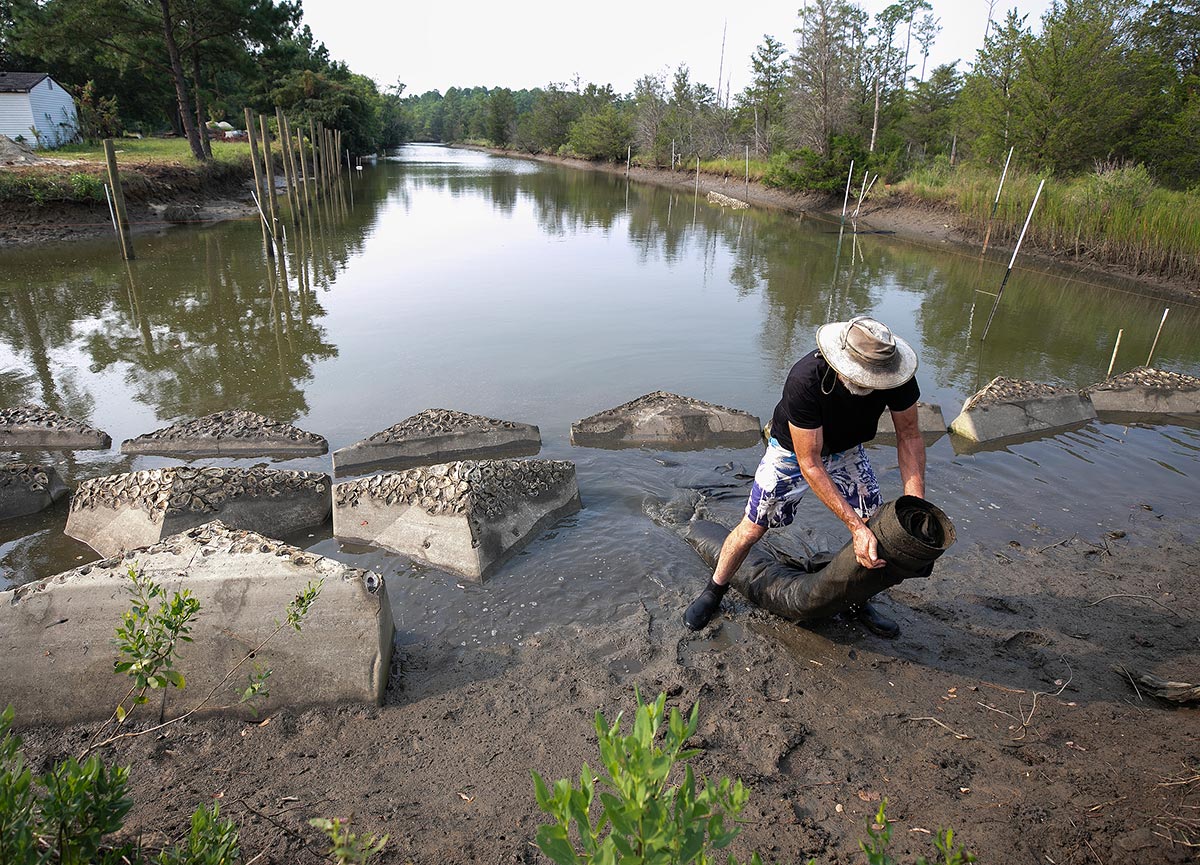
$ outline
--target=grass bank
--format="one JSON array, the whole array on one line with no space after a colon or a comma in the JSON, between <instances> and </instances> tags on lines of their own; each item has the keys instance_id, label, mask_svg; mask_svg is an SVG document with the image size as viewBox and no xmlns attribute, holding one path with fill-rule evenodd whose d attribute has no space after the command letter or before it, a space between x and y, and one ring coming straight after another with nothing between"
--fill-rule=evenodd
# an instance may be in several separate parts
<instances>
[{"instance_id":1,"label":"grass bank","mask_svg":"<svg viewBox=\"0 0 1200 865\"><path fill-rule=\"evenodd\" d=\"M1142 166L1111 166L1072 180L1048 180L1027 234L1026 245L1078 262L1119 267L1137 275L1200 284L1200 194L1175 192L1157 186ZM1019 236L1041 178L1034 175L1010 171L994 217L991 216L999 175L978 168L942 166L918 171L891 187L908 198L946 206L958 211L958 227L968 236L982 241L991 226L991 244L1013 245Z\"/></svg>"},{"instance_id":2,"label":"grass bank","mask_svg":"<svg viewBox=\"0 0 1200 865\"><path fill-rule=\"evenodd\" d=\"M187 141L180 139L126 139L117 143L116 152L126 196L134 201L169 200L225 192L252 175L249 144L243 142L213 142L213 161L201 163L192 156ZM29 205L62 204L94 204L105 202L104 187L107 175L102 145L79 144L37 153L38 162L0 167L0 203L21 203Z\"/></svg>"}]
</instances>

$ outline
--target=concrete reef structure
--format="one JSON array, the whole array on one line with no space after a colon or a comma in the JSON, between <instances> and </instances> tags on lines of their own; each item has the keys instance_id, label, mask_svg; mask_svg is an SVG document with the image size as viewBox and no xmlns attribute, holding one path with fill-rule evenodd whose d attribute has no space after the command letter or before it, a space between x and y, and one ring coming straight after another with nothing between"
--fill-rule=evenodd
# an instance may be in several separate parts
<instances>
[{"instance_id":1,"label":"concrete reef structure","mask_svg":"<svg viewBox=\"0 0 1200 865\"><path fill-rule=\"evenodd\" d=\"M250 411L229 410L192 420L177 423L123 442L120 450L127 454L150 454L187 457L285 454L289 456L314 456L326 454L329 446L325 438Z\"/></svg>"},{"instance_id":2,"label":"concrete reef structure","mask_svg":"<svg viewBox=\"0 0 1200 865\"><path fill-rule=\"evenodd\" d=\"M535 460L485 460L455 462L385 474L334 485L334 534L339 540L379 546L481 581L552 523L581 509L574 464L567 461Z\"/></svg>"},{"instance_id":3,"label":"concrete reef structure","mask_svg":"<svg viewBox=\"0 0 1200 865\"><path fill-rule=\"evenodd\" d=\"M0 408L0 447L64 449L76 450L91 449L107 449L111 447L111 439L108 434L85 423L47 409L34 406L19 406L8 408Z\"/></svg>"},{"instance_id":4,"label":"concrete reef structure","mask_svg":"<svg viewBox=\"0 0 1200 865\"><path fill-rule=\"evenodd\" d=\"M1089 388L1087 392L1097 412L1103 414L1141 415L1149 417L1164 415L1200 415L1200 378L1144 367L1138 367L1126 373L1109 378Z\"/></svg>"},{"instance_id":5,"label":"concrete reef structure","mask_svg":"<svg viewBox=\"0 0 1200 865\"><path fill-rule=\"evenodd\" d=\"M968 399L950 427L950 432L976 443L996 442L1011 439L1028 439L1049 432L1076 426L1096 418L1096 412L1087 396L1064 388L1038 383L997 377Z\"/></svg>"},{"instance_id":6,"label":"concrete reef structure","mask_svg":"<svg viewBox=\"0 0 1200 865\"><path fill-rule=\"evenodd\" d=\"M165 537L219 518L230 527L282 536L323 522L331 512L330 476L320 473L262 469L169 467L90 479L82 482L73 497L65 534L84 542L104 556L153 544Z\"/></svg>"},{"instance_id":7,"label":"concrete reef structure","mask_svg":"<svg viewBox=\"0 0 1200 865\"><path fill-rule=\"evenodd\" d=\"M322 585L299 633L285 626L262 650L256 661L270 669L269 697L255 703L260 712L343 702L382 702L387 682L394 626L383 578L259 535L211 522L137 551L97 562L0 594L0 633L4 634L8 662L0 666L0 694L17 705L22 724L64 724L108 718L132 682L115 673L114 630L131 606L129 568L135 568L171 595L186 588L200 601L200 611L191 628L192 642L179 652L176 667L186 678L187 688L153 691L150 704L134 712L147 720L176 717L195 706L233 667L285 620L289 603L310 584ZM213 697L214 706L236 705L246 677L239 672Z\"/></svg>"},{"instance_id":8,"label":"concrete reef structure","mask_svg":"<svg viewBox=\"0 0 1200 865\"><path fill-rule=\"evenodd\" d=\"M363 440L333 452L334 474L344 474L380 468L401 469L465 459L535 456L541 449L540 431L537 426L444 409L427 409Z\"/></svg>"},{"instance_id":9,"label":"concrete reef structure","mask_svg":"<svg viewBox=\"0 0 1200 865\"><path fill-rule=\"evenodd\" d=\"M743 448L755 444L761 437L761 426L758 418L744 411L732 409L664 391L657 391L642 396L622 405L601 412L572 424L570 437L572 445L605 448L652 447L673 450L698 450L713 447Z\"/></svg>"},{"instance_id":10,"label":"concrete reef structure","mask_svg":"<svg viewBox=\"0 0 1200 865\"><path fill-rule=\"evenodd\" d=\"M0 465L0 520L23 516L41 511L68 494L68 490L53 467L24 463L10 463Z\"/></svg>"}]
</instances>

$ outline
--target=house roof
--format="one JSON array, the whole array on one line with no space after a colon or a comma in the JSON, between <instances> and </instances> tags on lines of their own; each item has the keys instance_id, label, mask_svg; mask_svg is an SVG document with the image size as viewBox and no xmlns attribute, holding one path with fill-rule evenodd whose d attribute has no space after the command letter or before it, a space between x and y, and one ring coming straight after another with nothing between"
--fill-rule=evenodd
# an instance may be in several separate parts
<instances>
[{"instance_id":1,"label":"house roof","mask_svg":"<svg viewBox=\"0 0 1200 865\"><path fill-rule=\"evenodd\" d=\"M0 71L0 93L22 93L29 92L44 79L48 77L48 73Z\"/></svg>"}]
</instances>

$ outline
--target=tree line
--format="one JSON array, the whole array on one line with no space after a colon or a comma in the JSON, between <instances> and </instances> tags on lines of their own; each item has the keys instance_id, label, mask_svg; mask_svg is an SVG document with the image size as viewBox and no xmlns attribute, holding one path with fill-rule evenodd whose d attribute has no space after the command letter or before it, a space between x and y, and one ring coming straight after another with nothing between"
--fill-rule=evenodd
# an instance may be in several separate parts
<instances>
[{"instance_id":1,"label":"tree line","mask_svg":"<svg viewBox=\"0 0 1200 865\"><path fill-rule=\"evenodd\" d=\"M577 81L528 90L476 87L412 95L402 100L406 129L417 140L460 141L474 139L533 152L569 154L591 159L625 160L629 148L644 162L656 165L743 156L747 150L768 163L767 180L782 185L829 191L840 189L851 158L891 181L920 166L966 159L1001 164L1012 147L1025 167L1066 177L1109 165L1141 163L1162 185L1186 190L1200 184L1200 0L1055 0L1037 28L1015 9L988 24L982 44L964 70L959 62L928 68L928 58L942 27L928 0L899 0L872 17L848 0L809 0L798 16L793 49L768 34L750 57L752 82L739 94L694 79L685 65L670 74L645 74L630 93L620 95L611 86Z\"/></svg>"},{"instance_id":2,"label":"tree line","mask_svg":"<svg viewBox=\"0 0 1200 865\"><path fill-rule=\"evenodd\" d=\"M370 78L353 72L345 63L332 61L327 50L301 22L301 2L290 0L0 0L0 69L47 72L75 95L79 110L83 138L111 137L125 131L150 133L170 128L186 139L195 158L204 162L212 156L209 122L225 120L240 129L245 106L269 115L277 105L305 126L309 120L343 131L347 147L360 154L398 145L408 137L401 105L402 85L383 90Z\"/></svg>"}]
</instances>

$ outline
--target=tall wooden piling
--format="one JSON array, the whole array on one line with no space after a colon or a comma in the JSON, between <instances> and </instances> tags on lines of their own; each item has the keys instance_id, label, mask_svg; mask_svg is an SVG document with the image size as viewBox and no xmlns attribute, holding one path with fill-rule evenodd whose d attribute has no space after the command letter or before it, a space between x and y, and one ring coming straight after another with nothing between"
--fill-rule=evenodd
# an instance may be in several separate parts
<instances>
[{"instance_id":1,"label":"tall wooden piling","mask_svg":"<svg viewBox=\"0 0 1200 865\"><path fill-rule=\"evenodd\" d=\"M280 148L280 156L285 176L291 215L292 225L298 224L299 204L298 197L299 193L298 186L294 172L294 163L290 158L290 136L287 135L285 119L280 109L276 105L275 112L277 123L277 138Z\"/></svg>"},{"instance_id":2,"label":"tall wooden piling","mask_svg":"<svg viewBox=\"0 0 1200 865\"><path fill-rule=\"evenodd\" d=\"M300 163L303 155L296 152L296 141L292 134L291 125L285 114L283 118L285 134L288 144L288 156L294 181L296 185L297 223L306 205L306 197L307 191L302 188L300 169Z\"/></svg>"},{"instance_id":3,"label":"tall wooden piling","mask_svg":"<svg viewBox=\"0 0 1200 865\"><path fill-rule=\"evenodd\" d=\"M318 146L318 141L316 133L316 123L310 118L309 127L309 139L312 150L311 158L312 162L312 173L315 186L314 192L319 193L321 189L321 185L319 169Z\"/></svg>"},{"instance_id":4,"label":"tall wooden piling","mask_svg":"<svg viewBox=\"0 0 1200 865\"><path fill-rule=\"evenodd\" d=\"M263 235L263 242L269 257L274 257L274 250L272 242L271 233L265 211L264 191L262 171L260 164L253 112L248 107L244 111L247 135L250 146L257 200L259 208Z\"/></svg>"},{"instance_id":5,"label":"tall wooden piling","mask_svg":"<svg viewBox=\"0 0 1200 865\"><path fill-rule=\"evenodd\" d=\"M310 197L308 168L305 160L303 135L301 131L297 130L296 134L300 167L304 189L305 211L306 216L311 213L312 201Z\"/></svg>"},{"instance_id":6,"label":"tall wooden piling","mask_svg":"<svg viewBox=\"0 0 1200 865\"><path fill-rule=\"evenodd\" d=\"M128 218L112 139L104 139L103 144L113 202L115 209L119 241L123 259L130 260L134 258L134 253L130 234Z\"/></svg>"},{"instance_id":7,"label":"tall wooden piling","mask_svg":"<svg viewBox=\"0 0 1200 865\"><path fill-rule=\"evenodd\" d=\"M270 143L270 135L265 116L259 115L259 121L262 140L264 175L268 193L269 213L271 224L271 233L278 243L281 234L278 216L278 203L277 199L273 158Z\"/></svg>"}]
</instances>

